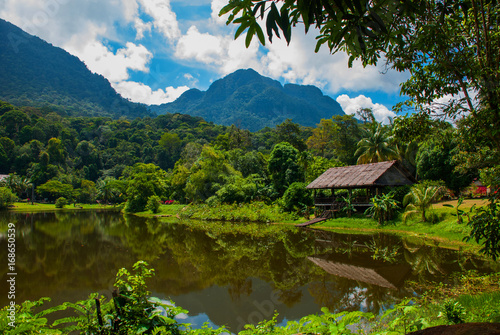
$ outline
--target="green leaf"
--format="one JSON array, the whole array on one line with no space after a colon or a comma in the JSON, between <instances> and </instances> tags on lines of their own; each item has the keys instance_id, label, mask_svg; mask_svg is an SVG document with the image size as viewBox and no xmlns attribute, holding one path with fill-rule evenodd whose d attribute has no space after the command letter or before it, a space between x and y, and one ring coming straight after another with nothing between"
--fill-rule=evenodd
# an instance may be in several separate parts
<instances>
[{"instance_id":1,"label":"green leaf","mask_svg":"<svg viewBox=\"0 0 500 335\"><path fill-rule=\"evenodd\" d=\"M265 45L265 38L262 30L260 26L256 22L255 25L255 29L260 42L263 45Z\"/></svg>"},{"instance_id":2,"label":"green leaf","mask_svg":"<svg viewBox=\"0 0 500 335\"><path fill-rule=\"evenodd\" d=\"M247 34L245 41L245 45L247 49L249 47L254 34L255 34L255 26L253 25L251 25L248 30L247 33Z\"/></svg>"},{"instance_id":3,"label":"green leaf","mask_svg":"<svg viewBox=\"0 0 500 335\"><path fill-rule=\"evenodd\" d=\"M248 21L247 21L243 23L242 23L238 29L237 30L235 34L235 39L239 37L248 27L250 25Z\"/></svg>"}]
</instances>

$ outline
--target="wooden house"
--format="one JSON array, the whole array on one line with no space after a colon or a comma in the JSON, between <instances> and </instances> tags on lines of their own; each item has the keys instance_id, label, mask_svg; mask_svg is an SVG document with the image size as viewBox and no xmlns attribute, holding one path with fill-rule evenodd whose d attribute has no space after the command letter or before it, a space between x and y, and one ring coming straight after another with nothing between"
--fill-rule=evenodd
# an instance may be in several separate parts
<instances>
[{"instance_id":1,"label":"wooden house","mask_svg":"<svg viewBox=\"0 0 500 335\"><path fill-rule=\"evenodd\" d=\"M351 202L354 207L359 210L364 210L371 206L370 199L374 196L380 193L381 189L388 186L394 186L411 185L416 181L413 177L402 164L395 160L375 163L341 167L331 168L326 171L306 187L314 190L315 206L318 214L316 219L300 225L305 226L334 216L336 212L342 209L345 205L343 198L335 195L335 190L347 190L351 198ZM352 197L352 189L366 189L365 195L360 197ZM319 194L318 190L331 190L331 196L325 197Z\"/></svg>"}]
</instances>

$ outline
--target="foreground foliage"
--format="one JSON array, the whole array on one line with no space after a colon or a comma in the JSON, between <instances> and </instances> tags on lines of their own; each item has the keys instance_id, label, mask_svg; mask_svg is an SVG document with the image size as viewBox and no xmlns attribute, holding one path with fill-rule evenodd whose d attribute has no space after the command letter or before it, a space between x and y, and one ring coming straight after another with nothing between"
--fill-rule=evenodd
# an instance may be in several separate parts
<instances>
[{"instance_id":1,"label":"foreground foliage","mask_svg":"<svg viewBox=\"0 0 500 335\"><path fill-rule=\"evenodd\" d=\"M26 301L22 304L0 310L0 331L4 334L66 334L72 332L91 334L220 334L229 331L224 327L213 329L206 324L200 329L192 329L189 324L179 323L175 316L186 311L170 302L151 297L145 281L154 275L154 270L149 268L147 263L140 261L133 265L134 273L122 268L117 275L113 296L108 302L105 297L93 293L88 299L74 303L70 302L39 311L50 298L43 298L35 302ZM360 311L334 313L325 308L321 308L322 314L306 316L297 321L290 321L284 326L277 326L277 312L271 320L263 321L256 325L246 325L240 335L261 334L351 334L359 331L364 334L400 334L437 325L470 322L500 322L500 295L498 286L500 274L481 276L474 273L454 277L456 283L450 288L445 285L438 286L418 300L405 300L378 316ZM60 310L73 311L73 316L59 318L55 317ZM475 296L468 296L465 292L479 293ZM49 316L56 321L49 322L47 316ZM479 288L486 292L478 292Z\"/></svg>"}]
</instances>

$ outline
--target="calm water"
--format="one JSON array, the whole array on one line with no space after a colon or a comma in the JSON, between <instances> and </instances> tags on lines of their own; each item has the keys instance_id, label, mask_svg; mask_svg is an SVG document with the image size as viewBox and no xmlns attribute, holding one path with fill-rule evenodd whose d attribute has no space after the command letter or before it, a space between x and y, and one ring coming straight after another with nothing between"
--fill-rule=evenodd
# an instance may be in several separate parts
<instances>
[{"instance_id":1,"label":"calm water","mask_svg":"<svg viewBox=\"0 0 500 335\"><path fill-rule=\"evenodd\" d=\"M355 310L378 312L407 295L416 294L405 285L405 281L425 279L448 280L452 273L472 269L489 273L491 264L466 254L426 245L417 239L402 239L387 235L345 235L285 227L278 228L275 235L258 238L243 234L217 234L189 228L185 225L162 222L156 219L145 219L108 212L51 213L21 214L6 213L0 214L0 232L5 232L8 222L15 222L17 231L17 294L16 301L32 300L47 296L52 298L53 304L84 299L92 292L99 292L110 297L117 269L124 267L130 269L137 260L146 260L157 271L149 286L155 296L172 300L190 312L181 320L200 327L206 321L216 325L226 325L234 332L241 330L243 324L258 322L272 317L274 310L279 312L279 322L297 320L306 315L320 312L320 308L325 306L334 311ZM0 254L3 264L0 270L3 284L7 279L7 243L5 233L0 234ZM1 284L0 307L7 304L7 286Z\"/></svg>"}]
</instances>

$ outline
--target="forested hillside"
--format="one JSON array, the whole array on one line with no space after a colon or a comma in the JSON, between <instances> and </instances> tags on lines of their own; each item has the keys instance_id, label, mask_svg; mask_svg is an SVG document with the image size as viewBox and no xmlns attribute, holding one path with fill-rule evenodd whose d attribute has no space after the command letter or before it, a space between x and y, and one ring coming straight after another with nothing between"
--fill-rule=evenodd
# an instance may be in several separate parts
<instances>
[{"instance_id":1,"label":"forested hillside","mask_svg":"<svg viewBox=\"0 0 500 335\"><path fill-rule=\"evenodd\" d=\"M48 107L61 115L80 116L108 116L116 118L123 116L132 117L151 115L144 105L132 103L123 98L113 89L108 81L102 76L91 72L82 61L63 50L25 32L12 24L0 19L0 62L1 66L0 85L0 100L23 106Z\"/></svg>"},{"instance_id":2,"label":"forested hillside","mask_svg":"<svg viewBox=\"0 0 500 335\"><path fill-rule=\"evenodd\" d=\"M158 106L151 106L152 110L159 114L166 113L185 113L195 116L200 116L209 121L229 126L234 124L244 129L256 131L268 126L272 127L281 123L287 119L291 119L296 123L306 126L313 127L323 118L330 118L335 115L344 115L342 109L338 103L330 97L324 95L316 86L306 86L291 84L282 85L277 81L262 76L252 69L239 70L213 83L206 92L195 89L189 90L179 97L176 101Z\"/></svg>"},{"instance_id":3,"label":"forested hillside","mask_svg":"<svg viewBox=\"0 0 500 335\"><path fill-rule=\"evenodd\" d=\"M456 193L471 183L474 172L459 173L454 169L456 165L452 160L457 144L453 136L454 130L448 123L436 123L429 135L417 142L404 142L394 136L392 126L378 124L372 116L370 122L360 123L351 115L336 116L323 120L314 127L303 127L287 119L272 129L268 127L254 133L234 126L223 126L184 114L167 114L154 117L137 118L132 121L100 117L63 117L47 108L17 107L1 102L0 107L0 174L12 174L3 182L21 198L30 197L33 188L37 199L54 200L61 197L77 202L100 202L127 203L127 211L143 211L148 199L153 196L163 200L175 200L180 202L239 203L257 200L271 203L279 199L292 199L303 191L306 185L330 167L394 159L398 159L422 179L439 180ZM307 197L300 200L290 200L287 210L302 210L298 206L311 206Z\"/></svg>"}]
</instances>

